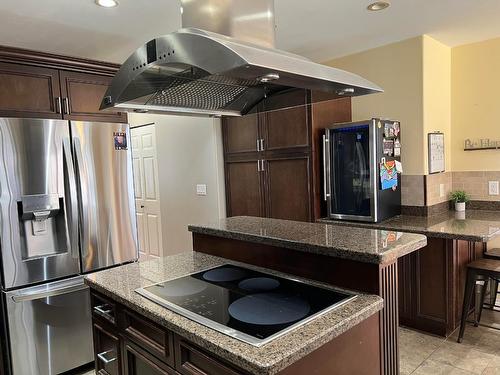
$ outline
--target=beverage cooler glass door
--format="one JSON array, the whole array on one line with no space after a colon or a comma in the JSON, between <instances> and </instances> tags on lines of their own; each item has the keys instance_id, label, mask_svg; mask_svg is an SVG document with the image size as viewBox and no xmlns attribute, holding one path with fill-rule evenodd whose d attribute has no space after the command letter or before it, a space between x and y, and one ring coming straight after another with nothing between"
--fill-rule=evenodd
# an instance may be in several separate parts
<instances>
[{"instance_id":1,"label":"beverage cooler glass door","mask_svg":"<svg viewBox=\"0 0 500 375\"><path fill-rule=\"evenodd\" d=\"M22 119L4 118L0 120L0 207L2 264L3 268L3 288L10 289L78 274L80 270L78 243L78 221L76 187L72 157L68 122L60 120Z\"/></svg>"},{"instance_id":2,"label":"beverage cooler glass door","mask_svg":"<svg viewBox=\"0 0 500 375\"><path fill-rule=\"evenodd\" d=\"M362 123L339 124L327 130L327 140L329 159L329 187L331 192L328 206L330 218L340 219L371 221L375 211L374 186L376 168L372 168L375 158L374 153L375 145L373 124L369 122Z\"/></svg>"},{"instance_id":3,"label":"beverage cooler glass door","mask_svg":"<svg viewBox=\"0 0 500 375\"><path fill-rule=\"evenodd\" d=\"M137 237L131 151L129 143L130 137L128 124L77 122L71 122L71 126L75 159L75 166L79 196L80 231L83 272L89 272L138 259Z\"/></svg>"}]
</instances>

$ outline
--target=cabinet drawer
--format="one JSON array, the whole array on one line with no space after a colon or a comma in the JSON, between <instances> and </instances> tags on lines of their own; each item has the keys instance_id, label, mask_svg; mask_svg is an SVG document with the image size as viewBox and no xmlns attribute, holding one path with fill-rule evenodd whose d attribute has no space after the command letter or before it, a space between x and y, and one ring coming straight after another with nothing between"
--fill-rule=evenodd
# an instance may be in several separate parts
<instances>
[{"instance_id":1,"label":"cabinet drawer","mask_svg":"<svg viewBox=\"0 0 500 375\"><path fill-rule=\"evenodd\" d=\"M97 375L117 375L121 374L120 339L103 325L94 323L93 326L95 360L95 369Z\"/></svg>"},{"instance_id":2,"label":"cabinet drawer","mask_svg":"<svg viewBox=\"0 0 500 375\"><path fill-rule=\"evenodd\" d=\"M175 335L175 369L180 373L184 375L242 375L246 373L232 368L202 351L202 350L187 342Z\"/></svg>"},{"instance_id":3,"label":"cabinet drawer","mask_svg":"<svg viewBox=\"0 0 500 375\"><path fill-rule=\"evenodd\" d=\"M179 375L176 371L168 366L146 351L135 345L131 342L125 341L124 346L124 351L125 375Z\"/></svg>"},{"instance_id":4,"label":"cabinet drawer","mask_svg":"<svg viewBox=\"0 0 500 375\"><path fill-rule=\"evenodd\" d=\"M173 343L173 335L172 333L141 317L129 311L124 311L123 314L124 327L123 327L125 334L129 339L156 356L169 365L174 366Z\"/></svg>"},{"instance_id":5,"label":"cabinet drawer","mask_svg":"<svg viewBox=\"0 0 500 375\"><path fill-rule=\"evenodd\" d=\"M103 296L95 293L91 293L91 302L92 316L98 320L103 320L115 326L116 322L116 307L115 303Z\"/></svg>"}]
</instances>

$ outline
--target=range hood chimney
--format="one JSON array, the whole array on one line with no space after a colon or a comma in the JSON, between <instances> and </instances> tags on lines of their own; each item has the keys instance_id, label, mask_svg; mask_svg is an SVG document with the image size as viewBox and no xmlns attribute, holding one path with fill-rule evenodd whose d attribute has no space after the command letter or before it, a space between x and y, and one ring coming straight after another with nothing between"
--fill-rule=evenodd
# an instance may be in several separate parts
<instances>
[{"instance_id":1,"label":"range hood chimney","mask_svg":"<svg viewBox=\"0 0 500 375\"><path fill-rule=\"evenodd\" d=\"M181 8L183 29L151 40L134 52L125 62L118 71L104 97L101 106L102 110L117 108L126 111L217 116L242 116L250 111L265 98L277 93L295 88L326 92L325 100L337 97L364 95L383 91L377 85L357 75L338 69L315 63L303 57L275 49L274 0L181 0Z\"/></svg>"}]
</instances>

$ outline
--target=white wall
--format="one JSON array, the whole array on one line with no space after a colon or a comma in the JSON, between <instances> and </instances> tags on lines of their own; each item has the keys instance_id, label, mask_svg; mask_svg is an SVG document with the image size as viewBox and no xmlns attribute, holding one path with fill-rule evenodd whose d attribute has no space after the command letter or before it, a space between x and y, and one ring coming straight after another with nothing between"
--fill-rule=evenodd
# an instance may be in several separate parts
<instances>
[{"instance_id":1,"label":"white wall","mask_svg":"<svg viewBox=\"0 0 500 375\"><path fill-rule=\"evenodd\" d=\"M153 122L156 128L156 136L158 171L161 207L163 247L164 256L192 250L191 234L187 229L188 224L206 223L215 221L225 216L225 202L222 139L221 134L221 125L218 119L183 116L143 114L129 114L129 121L132 127ZM196 184L207 184L207 196L196 195Z\"/></svg>"}]
</instances>

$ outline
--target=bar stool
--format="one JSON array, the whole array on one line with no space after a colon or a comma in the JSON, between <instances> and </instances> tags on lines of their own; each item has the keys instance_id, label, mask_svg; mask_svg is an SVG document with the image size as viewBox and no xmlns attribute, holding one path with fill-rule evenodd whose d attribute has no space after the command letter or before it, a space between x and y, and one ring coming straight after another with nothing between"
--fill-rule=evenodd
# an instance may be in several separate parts
<instances>
[{"instance_id":1,"label":"bar stool","mask_svg":"<svg viewBox=\"0 0 500 375\"><path fill-rule=\"evenodd\" d=\"M490 281L490 301L489 305L493 308L496 307L496 301L500 293L498 290L499 282L500 282L499 278L491 278ZM483 254L484 258L489 259L493 259L500 260L500 248L492 248L494 249L489 249Z\"/></svg>"},{"instance_id":2,"label":"bar stool","mask_svg":"<svg viewBox=\"0 0 500 375\"><path fill-rule=\"evenodd\" d=\"M467 274L462 313L460 329L457 342L461 343L463 338L467 318L472 300L477 279L481 277L487 281L489 277L496 280L500 280L500 259L483 258L472 262L467 267ZM482 308L482 304L481 304L476 323L479 324L481 318ZM484 295L487 286L486 282L482 289L482 296L481 301L483 301Z\"/></svg>"}]
</instances>

